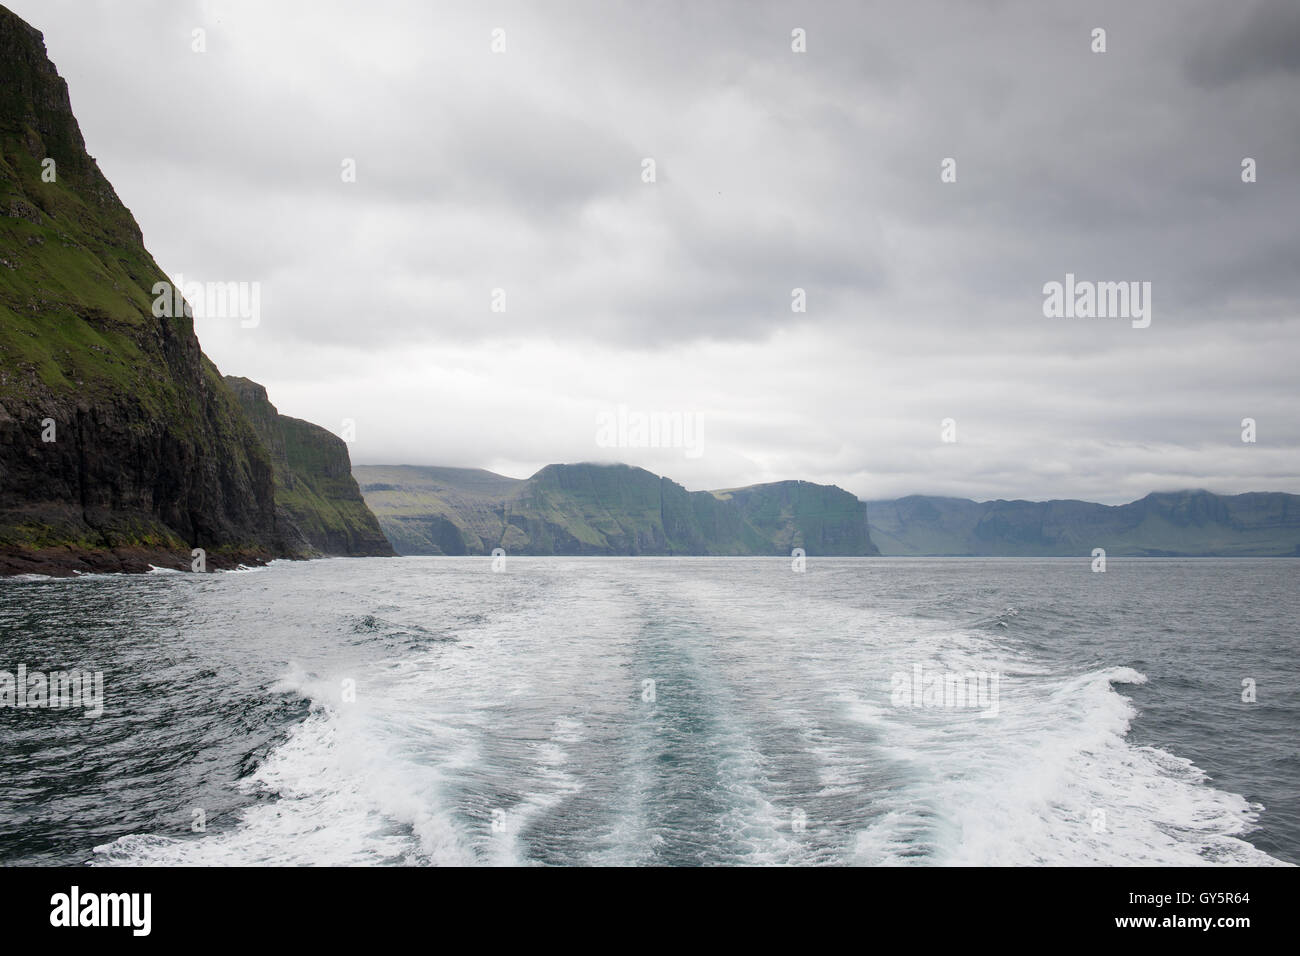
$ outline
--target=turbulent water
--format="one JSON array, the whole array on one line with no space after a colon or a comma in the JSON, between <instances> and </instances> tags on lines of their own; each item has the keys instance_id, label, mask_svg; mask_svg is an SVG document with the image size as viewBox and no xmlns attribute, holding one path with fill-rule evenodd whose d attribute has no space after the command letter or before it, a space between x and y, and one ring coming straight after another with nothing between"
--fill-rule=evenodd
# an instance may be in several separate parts
<instances>
[{"instance_id":1,"label":"turbulent water","mask_svg":"<svg viewBox=\"0 0 1300 956\"><path fill-rule=\"evenodd\" d=\"M17 864L1255 864L1300 861L1300 667L1295 622L1300 615L1300 560L1110 560L1107 573L1091 573L1089 559L1003 560L811 559L801 574L785 559L511 558L496 572L489 558L334 559L212 575L169 573L0 582L0 670L73 668L104 673L104 715L92 720L71 709L0 709L0 863ZM995 675L975 702L898 691L920 673ZM1243 681L1254 681L1254 702L1243 701Z\"/></svg>"}]
</instances>

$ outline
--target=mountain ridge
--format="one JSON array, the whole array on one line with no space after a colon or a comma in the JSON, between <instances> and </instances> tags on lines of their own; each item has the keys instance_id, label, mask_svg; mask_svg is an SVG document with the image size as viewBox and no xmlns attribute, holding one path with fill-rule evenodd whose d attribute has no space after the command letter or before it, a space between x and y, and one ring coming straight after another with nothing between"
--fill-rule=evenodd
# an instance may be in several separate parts
<instances>
[{"instance_id":1,"label":"mountain ridge","mask_svg":"<svg viewBox=\"0 0 1300 956\"><path fill-rule=\"evenodd\" d=\"M782 520L764 525L764 510L790 488L836 488L795 480L691 493L670 480L644 473L657 481L667 482L707 508L706 495L720 502L737 499L750 535L737 544L738 523L714 533L714 542L674 549L662 547L647 552L623 542L595 539L574 532L571 514L541 541L511 535L508 526L528 528L527 519L507 506L532 482L543 484L556 469L633 468L627 465L547 465L528 478L512 478L481 469L439 466L359 465L353 469L365 497L399 554L484 554L497 545L512 553L547 554L627 553L785 554L802 545L808 553L943 557L972 556L1088 556L1099 546L1112 556L1181 557L1259 557L1300 556L1300 496L1284 492L1251 492L1223 496L1201 489L1152 492L1129 503L1110 505L1076 499L993 499L982 502L954 496L910 495L895 499L862 500L870 546L851 547L811 534L794 535L791 509L773 511ZM523 496L535 508L547 503L535 496ZM764 501L750 501L752 488L760 490Z\"/></svg>"},{"instance_id":2,"label":"mountain ridge","mask_svg":"<svg viewBox=\"0 0 1300 956\"><path fill-rule=\"evenodd\" d=\"M550 555L788 555L798 546L810 554L876 555L867 526L865 505L843 489L797 481L776 482L719 492L690 492L673 480L627 464L548 464L527 479L513 479L480 469L410 466L353 466L364 497L399 554L486 554L498 546L508 553Z\"/></svg>"},{"instance_id":3,"label":"mountain ridge","mask_svg":"<svg viewBox=\"0 0 1300 956\"><path fill-rule=\"evenodd\" d=\"M867 502L873 536L884 554L907 556L1060 556L1090 554L1093 548L1103 548L1109 556L1228 557L1300 556L1300 496L1282 492L1250 492L1224 496L1202 489L1153 492L1126 504L1108 505L1072 499L1038 501L998 499L981 502L957 497L916 495Z\"/></svg>"}]
</instances>

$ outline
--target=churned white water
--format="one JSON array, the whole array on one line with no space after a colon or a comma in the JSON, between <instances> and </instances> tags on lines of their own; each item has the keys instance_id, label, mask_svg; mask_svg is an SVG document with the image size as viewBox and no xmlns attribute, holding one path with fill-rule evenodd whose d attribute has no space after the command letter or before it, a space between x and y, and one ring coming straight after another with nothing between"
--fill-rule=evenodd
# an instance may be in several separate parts
<instances>
[{"instance_id":1,"label":"churned white water","mask_svg":"<svg viewBox=\"0 0 1300 956\"><path fill-rule=\"evenodd\" d=\"M802 575L781 559L509 559L500 573L485 559L406 559L279 563L251 574L27 583L26 615L49 625L62 596L80 588L80 614L101 618L89 647L112 658L101 744L137 755L118 767L139 780L103 786L99 805L149 792L154 806L90 823L77 841L30 845L27 858L103 864L778 864L940 865L1025 864L1258 864L1296 860L1294 807L1271 797L1295 789L1294 767L1257 781L1238 752L1285 737L1251 728L1261 719L1295 735L1296 697L1243 704L1238 673L1263 666L1226 645L1217 623L1197 633L1168 634L1155 608L1207 587L1201 580L1171 584L1157 562L1115 562L1103 581L1084 562L811 560ZM995 699L937 700L897 689L917 675L996 676ZM1181 747L1197 720L1219 729L1191 753ZM1255 562L1258 574L1293 575L1288 562ZM1283 608L1268 638L1285 645ZM20 611L6 604L5 627L16 627Z\"/></svg>"}]
</instances>

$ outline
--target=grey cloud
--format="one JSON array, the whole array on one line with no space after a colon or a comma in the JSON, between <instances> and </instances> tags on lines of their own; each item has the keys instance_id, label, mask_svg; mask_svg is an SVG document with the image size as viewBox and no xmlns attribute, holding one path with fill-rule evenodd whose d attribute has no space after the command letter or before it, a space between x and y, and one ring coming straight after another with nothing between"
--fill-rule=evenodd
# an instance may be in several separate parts
<instances>
[{"instance_id":1,"label":"grey cloud","mask_svg":"<svg viewBox=\"0 0 1300 956\"><path fill-rule=\"evenodd\" d=\"M1199 45L1187 56L1186 74L1195 82L1206 87L1217 87L1239 82L1266 78L1276 73L1295 75L1300 74L1300 7L1289 0L1264 0L1256 3L1237 5L1223 12L1237 21L1209 28Z\"/></svg>"},{"instance_id":2,"label":"grey cloud","mask_svg":"<svg viewBox=\"0 0 1300 956\"><path fill-rule=\"evenodd\" d=\"M1294 3L893 3L788 3L378 4L363 15L349 4L139 3L119 6L13 0L13 8L44 31L92 150L137 218L160 265L195 277L263 280L268 290L263 325L251 331L203 325L203 345L225 371L263 379L285 412L326 422L358 417L356 460L530 466L593 457L584 402L695 409L705 415L708 451L700 461L646 460L695 488L792 477L838 482L867 497L929 491L996 497L1065 495L1119 501L1159 486L1296 487L1295 373L1300 324L1300 157ZM1041 287L1071 271L1084 278L1153 282L1154 324L1044 319ZM1260 419L1260 455L1224 451L1242 415ZM938 419L959 418L961 447L937 448ZM209 53L189 52L189 29L209 25ZM507 29L509 53L490 54L489 30ZM1109 53L1088 50L1092 27L1108 29ZM1240 182L1241 157L1258 159L1259 182ZM790 313L790 288L807 289L808 313ZM958 183L939 183L939 162L957 158ZM358 182L340 182L342 157L358 159ZM808 53L790 52L791 28L807 29ZM658 183L639 181L644 156L657 159ZM507 289L508 312L491 313L489 295Z\"/></svg>"}]
</instances>

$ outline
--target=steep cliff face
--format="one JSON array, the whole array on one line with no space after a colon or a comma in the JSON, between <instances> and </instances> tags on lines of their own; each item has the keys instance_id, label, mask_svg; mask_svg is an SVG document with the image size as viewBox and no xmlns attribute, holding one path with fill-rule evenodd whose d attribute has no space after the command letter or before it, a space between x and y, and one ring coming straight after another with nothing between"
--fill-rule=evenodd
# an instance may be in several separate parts
<instances>
[{"instance_id":1,"label":"steep cliff face","mask_svg":"<svg viewBox=\"0 0 1300 956\"><path fill-rule=\"evenodd\" d=\"M205 548L210 568L285 554L276 526L275 474L270 454L214 365L202 354L189 316L154 317L154 284L168 280L143 245L139 227L87 152L65 85L48 59L41 34L0 6L0 573L146 569L149 564L188 568L191 548Z\"/></svg>"},{"instance_id":2,"label":"steep cliff face","mask_svg":"<svg viewBox=\"0 0 1300 956\"><path fill-rule=\"evenodd\" d=\"M167 279L142 245L139 227L86 151L65 85L46 56L41 35L7 10L0 10L0 369L0 571L65 563L69 568L138 569L152 559L203 546L217 563L272 555L273 491L270 461L213 365L201 354L189 317L155 318L151 312L153 283Z\"/></svg>"},{"instance_id":3,"label":"steep cliff face","mask_svg":"<svg viewBox=\"0 0 1300 956\"><path fill-rule=\"evenodd\" d=\"M558 555L787 555L797 546L814 555L876 554L867 531L865 505L840 489L801 482L785 482L723 492L691 492L669 479L626 465L549 465L524 481L477 470L399 466L359 466L354 469L366 498L399 554L486 554L498 546L513 554Z\"/></svg>"},{"instance_id":4,"label":"steep cliff face","mask_svg":"<svg viewBox=\"0 0 1300 956\"><path fill-rule=\"evenodd\" d=\"M1300 556L1300 496L1281 493L1252 493L1225 497L1199 490L1152 494L1126 505L1110 506L1074 500L978 502L962 499L915 496L870 504L872 535L886 555L1070 556L1087 555L1098 546L1115 556Z\"/></svg>"},{"instance_id":5,"label":"steep cliff face","mask_svg":"<svg viewBox=\"0 0 1300 956\"><path fill-rule=\"evenodd\" d=\"M548 465L525 482L506 512L507 528L501 544L508 551L535 554L694 555L771 553L772 545L744 523L739 513L706 492L692 494L679 484L641 469L622 465Z\"/></svg>"},{"instance_id":6,"label":"steep cliff face","mask_svg":"<svg viewBox=\"0 0 1300 956\"><path fill-rule=\"evenodd\" d=\"M840 488L800 481L784 481L713 493L735 502L746 521L760 532L764 539L774 542L785 554L795 547L803 547L809 554L850 556L878 554L869 532L866 505L850 493Z\"/></svg>"},{"instance_id":7,"label":"steep cliff face","mask_svg":"<svg viewBox=\"0 0 1300 956\"><path fill-rule=\"evenodd\" d=\"M281 549L295 558L321 555L388 556L394 553L375 518L364 501L352 472L346 444L337 436L312 423L280 414L269 400L264 387L245 378L227 376L227 381L269 453L274 477L277 534Z\"/></svg>"}]
</instances>

